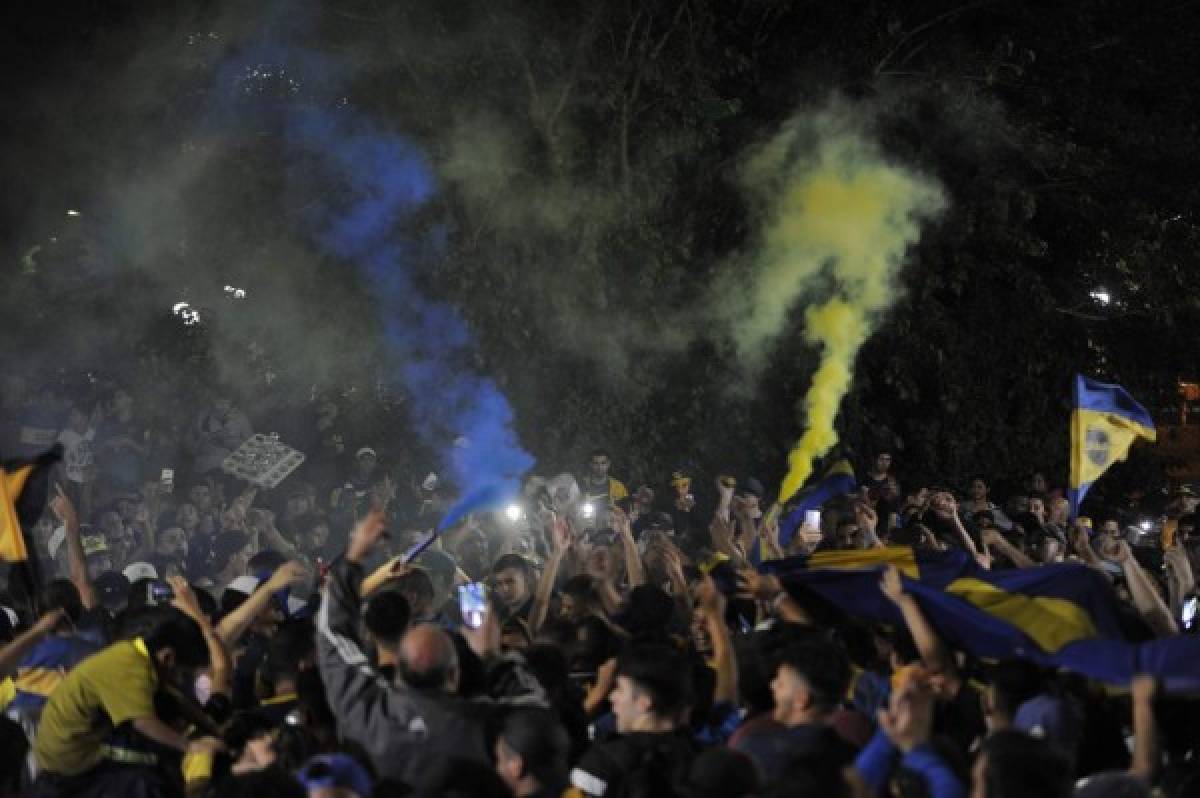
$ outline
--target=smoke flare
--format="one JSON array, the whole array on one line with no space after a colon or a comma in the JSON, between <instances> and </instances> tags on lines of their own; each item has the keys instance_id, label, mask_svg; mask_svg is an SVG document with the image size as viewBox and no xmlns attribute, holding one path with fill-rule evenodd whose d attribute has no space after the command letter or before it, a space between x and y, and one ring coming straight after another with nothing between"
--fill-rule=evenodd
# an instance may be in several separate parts
<instances>
[{"instance_id":1,"label":"smoke flare","mask_svg":"<svg viewBox=\"0 0 1200 798\"><path fill-rule=\"evenodd\" d=\"M909 170L887 162L855 117L844 106L836 105L810 119L795 117L749 159L744 174L745 185L765 213L749 299L752 312L740 312L734 326L738 348L752 364L761 358L767 342L781 331L791 308L804 296L815 302L805 312L805 341L820 347L820 361L802 405L806 430L789 454L789 470L780 488L779 503L790 500L810 476L814 462L839 441L835 424L841 401L851 387L855 357L883 314L897 298L896 278L908 248L918 240L921 223L940 212L946 203L937 184Z\"/></svg>"}]
</instances>

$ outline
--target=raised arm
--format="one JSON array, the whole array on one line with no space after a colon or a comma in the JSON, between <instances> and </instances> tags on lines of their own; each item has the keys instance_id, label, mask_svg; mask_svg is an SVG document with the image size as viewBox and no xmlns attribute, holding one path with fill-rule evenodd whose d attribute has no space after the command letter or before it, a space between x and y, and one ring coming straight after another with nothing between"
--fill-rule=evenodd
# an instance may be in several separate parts
<instances>
[{"instance_id":1,"label":"raised arm","mask_svg":"<svg viewBox=\"0 0 1200 798\"><path fill-rule=\"evenodd\" d=\"M204 636L209 655L210 663L211 693L229 696L232 670L232 662L227 648L200 607L196 597L185 579L180 576L171 576L167 578L175 597L172 604L198 624Z\"/></svg>"},{"instance_id":2,"label":"raised arm","mask_svg":"<svg viewBox=\"0 0 1200 798\"><path fill-rule=\"evenodd\" d=\"M90 610L96 606L95 592L87 569L86 560L82 544L79 523L75 508L64 492L60 484L55 484L55 495L50 502L50 509L65 527L68 562L70 580L78 590L84 608Z\"/></svg>"},{"instance_id":3,"label":"raised arm","mask_svg":"<svg viewBox=\"0 0 1200 798\"><path fill-rule=\"evenodd\" d=\"M713 698L714 703L723 702L734 704L738 698L738 670L733 645L724 619L726 600L709 575L698 584L696 593L697 601L703 612L707 630L713 646L716 675L716 682Z\"/></svg>"},{"instance_id":4,"label":"raised arm","mask_svg":"<svg viewBox=\"0 0 1200 798\"><path fill-rule=\"evenodd\" d=\"M1129 772L1143 779L1150 785L1158 769L1159 757L1158 733L1153 705L1157 689L1155 678L1146 674L1140 674L1135 676L1131 684L1131 691L1134 737L1134 744Z\"/></svg>"},{"instance_id":5,"label":"raised arm","mask_svg":"<svg viewBox=\"0 0 1200 798\"><path fill-rule=\"evenodd\" d=\"M530 635L535 635L545 622L554 586L563 560L571 544L571 535L566 516L556 516L552 524L552 548L536 588L530 615Z\"/></svg>"},{"instance_id":6,"label":"raised arm","mask_svg":"<svg viewBox=\"0 0 1200 798\"><path fill-rule=\"evenodd\" d=\"M1134 606L1157 636L1162 637L1179 635L1179 629L1169 609L1158 593L1151 580L1133 556L1128 544L1123 540L1118 539L1106 544L1106 555L1117 562L1122 569Z\"/></svg>"},{"instance_id":7,"label":"raised arm","mask_svg":"<svg viewBox=\"0 0 1200 798\"><path fill-rule=\"evenodd\" d=\"M928 622L915 599L904 590L900 572L893 566L889 565L885 568L880 585L881 592L898 607L902 614L906 624L924 664L932 671L944 674L948 677L957 677L957 671L953 658L936 632Z\"/></svg>"},{"instance_id":8,"label":"raised arm","mask_svg":"<svg viewBox=\"0 0 1200 798\"><path fill-rule=\"evenodd\" d=\"M777 617L787 623L802 624L807 625L812 623L811 619L795 600L784 589L778 577L772 574L759 573L753 569L742 569L737 572L738 597L764 602Z\"/></svg>"},{"instance_id":9,"label":"raised arm","mask_svg":"<svg viewBox=\"0 0 1200 798\"><path fill-rule=\"evenodd\" d=\"M639 551L632 534L631 527L628 517L621 508L612 508L612 519L613 525L620 537L624 554L626 573L630 588L645 584L645 574Z\"/></svg>"},{"instance_id":10,"label":"raised arm","mask_svg":"<svg viewBox=\"0 0 1200 798\"><path fill-rule=\"evenodd\" d=\"M1034 567L1038 564L1020 550L1014 546L996 529L990 528L983 531L983 543L986 550L1000 554L1012 562L1016 567L1021 568Z\"/></svg>"},{"instance_id":11,"label":"raised arm","mask_svg":"<svg viewBox=\"0 0 1200 798\"><path fill-rule=\"evenodd\" d=\"M7 675L12 674L23 659L36 645L39 641L54 631L55 627L66 617L65 611L59 608L42 615L29 629L18 635L11 641L0 648L0 675Z\"/></svg>"},{"instance_id":12,"label":"raised arm","mask_svg":"<svg viewBox=\"0 0 1200 798\"><path fill-rule=\"evenodd\" d=\"M267 606L274 593L302 580L306 572L302 564L292 561L283 564L236 609L219 622L216 629L217 634L225 644L231 646L235 643Z\"/></svg>"}]
</instances>

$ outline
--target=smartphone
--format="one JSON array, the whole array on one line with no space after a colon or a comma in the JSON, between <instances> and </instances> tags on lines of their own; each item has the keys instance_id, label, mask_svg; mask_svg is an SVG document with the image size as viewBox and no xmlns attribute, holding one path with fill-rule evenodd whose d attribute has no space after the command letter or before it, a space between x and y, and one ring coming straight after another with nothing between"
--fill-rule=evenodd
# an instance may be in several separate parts
<instances>
[{"instance_id":1,"label":"smartphone","mask_svg":"<svg viewBox=\"0 0 1200 798\"><path fill-rule=\"evenodd\" d=\"M174 470L169 468L164 468L161 472L160 479L161 491L168 494L173 493L174 481Z\"/></svg>"},{"instance_id":2,"label":"smartphone","mask_svg":"<svg viewBox=\"0 0 1200 798\"><path fill-rule=\"evenodd\" d=\"M148 586L148 603L154 606L158 606L169 602L174 599L174 595L173 590L170 585L165 582L160 580L152 581Z\"/></svg>"},{"instance_id":3,"label":"smartphone","mask_svg":"<svg viewBox=\"0 0 1200 798\"><path fill-rule=\"evenodd\" d=\"M460 613L466 626L472 629L478 629L483 625L488 609L487 605L485 585L480 582L472 582L458 587L458 596Z\"/></svg>"},{"instance_id":4,"label":"smartphone","mask_svg":"<svg viewBox=\"0 0 1200 798\"><path fill-rule=\"evenodd\" d=\"M804 524L820 530L821 522L821 512L820 508L805 511Z\"/></svg>"},{"instance_id":5,"label":"smartphone","mask_svg":"<svg viewBox=\"0 0 1200 798\"><path fill-rule=\"evenodd\" d=\"M400 561L404 564L410 564L433 543L437 536L436 529L432 528L420 533L414 542L401 556Z\"/></svg>"},{"instance_id":6,"label":"smartphone","mask_svg":"<svg viewBox=\"0 0 1200 798\"><path fill-rule=\"evenodd\" d=\"M1182 624L1185 629L1191 630L1194 624L1197 611L1198 600L1196 596L1192 596L1185 601L1182 608Z\"/></svg>"}]
</instances>

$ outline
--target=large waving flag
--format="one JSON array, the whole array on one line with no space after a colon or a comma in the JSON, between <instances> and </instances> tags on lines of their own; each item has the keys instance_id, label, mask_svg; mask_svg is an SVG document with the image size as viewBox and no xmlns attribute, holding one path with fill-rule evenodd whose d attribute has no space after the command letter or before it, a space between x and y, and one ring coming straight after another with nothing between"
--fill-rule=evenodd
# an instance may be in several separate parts
<instances>
[{"instance_id":1,"label":"large waving flag","mask_svg":"<svg viewBox=\"0 0 1200 798\"><path fill-rule=\"evenodd\" d=\"M780 546L785 550L802 524L806 511L818 509L829 501L854 491L857 485L853 469L848 459L842 458L833 462L821 478L809 488L800 493L796 504L780 522L779 535Z\"/></svg>"},{"instance_id":2,"label":"large waving flag","mask_svg":"<svg viewBox=\"0 0 1200 798\"><path fill-rule=\"evenodd\" d=\"M1127 685L1137 673L1152 673L1170 690L1200 691L1200 637L1186 636L1136 643L1126 640L1119 617L1117 596L1105 577L1087 566L1068 564L990 571L979 568L964 551L926 552L903 546L880 549L829 552L765 563L764 567L780 576L786 584L812 592L837 609L852 616L901 625L904 621L897 608L878 589L883 566L894 565L901 571L906 590L915 597L932 625L947 642L983 659L1024 658L1049 666L1061 667L1114 685Z\"/></svg>"},{"instance_id":3,"label":"large waving flag","mask_svg":"<svg viewBox=\"0 0 1200 798\"><path fill-rule=\"evenodd\" d=\"M1071 425L1071 446L1069 496L1071 516L1075 516L1089 488L1113 463L1124 460L1133 442L1139 438L1144 438L1152 442L1156 440L1155 425L1149 413L1120 386L1094 381L1076 374L1073 390L1074 408Z\"/></svg>"}]
</instances>

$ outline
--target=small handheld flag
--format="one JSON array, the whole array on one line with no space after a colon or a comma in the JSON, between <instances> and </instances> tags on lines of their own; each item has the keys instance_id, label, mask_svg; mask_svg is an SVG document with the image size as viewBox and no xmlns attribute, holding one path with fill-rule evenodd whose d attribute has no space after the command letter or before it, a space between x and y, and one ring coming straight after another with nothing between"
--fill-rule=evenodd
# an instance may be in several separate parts
<instances>
[{"instance_id":1,"label":"small handheld flag","mask_svg":"<svg viewBox=\"0 0 1200 798\"><path fill-rule=\"evenodd\" d=\"M1123 461L1135 440L1142 438L1152 442L1156 440L1155 425L1149 413L1120 386L1095 381L1077 374L1073 386L1074 408L1071 424L1071 446L1069 496L1071 517L1076 517L1080 505L1092 484L1115 462Z\"/></svg>"}]
</instances>

